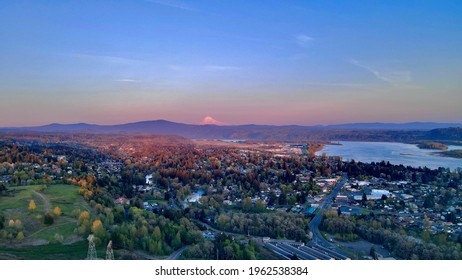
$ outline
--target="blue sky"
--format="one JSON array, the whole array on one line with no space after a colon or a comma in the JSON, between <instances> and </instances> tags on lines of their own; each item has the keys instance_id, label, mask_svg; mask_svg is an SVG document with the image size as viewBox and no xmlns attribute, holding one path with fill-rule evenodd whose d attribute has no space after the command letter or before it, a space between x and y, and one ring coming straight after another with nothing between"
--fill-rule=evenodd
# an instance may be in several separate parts
<instances>
[{"instance_id":1,"label":"blue sky","mask_svg":"<svg viewBox=\"0 0 462 280\"><path fill-rule=\"evenodd\" d=\"M462 32L462 1L243 1L206 0L54 1L0 1L0 126L35 125L55 122L68 123L83 122L107 124L153 119L165 119L196 124L207 115L228 124L254 123L275 124L324 124L354 122L396 122L419 121L461 122Z\"/></svg>"}]
</instances>

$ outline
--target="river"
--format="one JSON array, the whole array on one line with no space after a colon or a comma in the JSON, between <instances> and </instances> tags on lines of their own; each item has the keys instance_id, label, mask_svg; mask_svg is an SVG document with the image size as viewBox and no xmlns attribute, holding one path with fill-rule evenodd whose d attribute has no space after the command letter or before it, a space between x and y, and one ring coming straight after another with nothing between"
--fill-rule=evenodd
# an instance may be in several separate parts
<instances>
[{"instance_id":1,"label":"river","mask_svg":"<svg viewBox=\"0 0 462 280\"><path fill-rule=\"evenodd\" d=\"M435 150L419 149L416 145L412 144L381 142L356 142L342 141L337 145L325 145L324 149L316 153L318 155L326 154L329 156L341 156L345 160L349 160L353 159L357 161L366 162L375 162L388 161L393 164L402 164L406 166L421 167L425 166L432 169L440 167L449 168L453 170L456 168L462 168L462 159L451 158L434 155L440 150ZM453 146L449 145L448 150L462 149L462 146Z\"/></svg>"}]
</instances>

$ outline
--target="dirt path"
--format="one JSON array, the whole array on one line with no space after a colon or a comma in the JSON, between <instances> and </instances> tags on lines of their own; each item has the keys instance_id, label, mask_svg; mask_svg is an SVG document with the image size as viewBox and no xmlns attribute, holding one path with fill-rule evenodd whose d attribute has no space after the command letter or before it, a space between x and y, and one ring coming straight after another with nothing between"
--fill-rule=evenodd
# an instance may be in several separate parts
<instances>
[{"instance_id":1,"label":"dirt path","mask_svg":"<svg viewBox=\"0 0 462 280\"><path fill-rule=\"evenodd\" d=\"M50 210L50 204L48 199L47 198L47 197L40 193L35 190L33 190L33 193L37 195L42 199L44 203L45 213L48 213Z\"/></svg>"}]
</instances>

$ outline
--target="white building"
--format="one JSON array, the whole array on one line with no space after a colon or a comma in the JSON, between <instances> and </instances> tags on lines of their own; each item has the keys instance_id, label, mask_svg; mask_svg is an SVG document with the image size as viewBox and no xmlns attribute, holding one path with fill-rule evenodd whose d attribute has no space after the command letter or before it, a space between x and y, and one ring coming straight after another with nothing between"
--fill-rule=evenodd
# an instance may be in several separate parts
<instances>
[{"instance_id":1,"label":"white building","mask_svg":"<svg viewBox=\"0 0 462 280\"><path fill-rule=\"evenodd\" d=\"M152 177L153 178L152 174L150 174L145 176L146 184L147 185L152 185L153 183Z\"/></svg>"}]
</instances>

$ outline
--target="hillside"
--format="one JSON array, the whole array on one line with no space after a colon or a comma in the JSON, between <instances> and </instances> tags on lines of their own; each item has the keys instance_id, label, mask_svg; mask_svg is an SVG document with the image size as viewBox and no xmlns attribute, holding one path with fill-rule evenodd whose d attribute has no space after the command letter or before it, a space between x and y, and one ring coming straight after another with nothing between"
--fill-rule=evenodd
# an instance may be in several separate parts
<instances>
[{"instance_id":1,"label":"hillside","mask_svg":"<svg viewBox=\"0 0 462 280\"><path fill-rule=\"evenodd\" d=\"M52 124L44 126L16 128L6 128L0 129L3 133L22 132L31 132L100 133L116 133L170 135L175 135L191 139L233 139L280 140L341 141L381 141L414 142L421 140L462 140L462 124L436 123L405 123L401 124L385 123L369 123L347 124L324 126L306 126L288 125L284 126L266 125L233 125L220 126L211 124L205 125L199 125L179 123L162 120L154 120L114 125L74 124ZM450 127L455 125L461 127Z\"/></svg>"},{"instance_id":2,"label":"hillside","mask_svg":"<svg viewBox=\"0 0 462 280\"><path fill-rule=\"evenodd\" d=\"M446 128L434 129L426 133L425 137L426 136L428 140L450 140L461 141L462 139L462 127L449 127L451 128Z\"/></svg>"},{"instance_id":3,"label":"hillside","mask_svg":"<svg viewBox=\"0 0 462 280\"><path fill-rule=\"evenodd\" d=\"M17 186L8 188L8 194L0 196L0 214L4 216L6 222L4 229L0 230L0 234L5 234L12 237L15 242L7 241L0 242L0 258L14 259L18 258L37 259L44 259L56 257L60 252L68 252L68 247L74 250L76 245L83 248L66 257L80 259L84 257L86 251L81 242L82 238L76 235L77 221L76 215L82 211L89 209L89 205L79 193L78 187L70 185L51 185L49 186L39 185L33 186ZM44 223L44 215L49 212L53 214L53 223L48 225ZM60 210L59 215L54 213L57 206ZM31 201L34 201L35 209L30 206ZM24 254L25 251L34 253ZM50 254L50 250L53 250L53 254Z\"/></svg>"}]
</instances>

